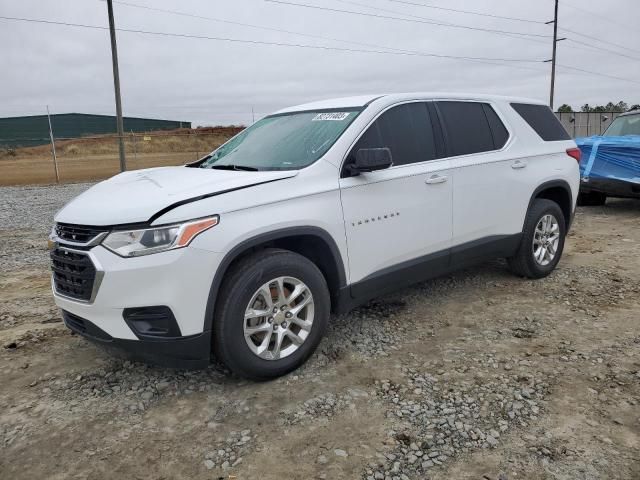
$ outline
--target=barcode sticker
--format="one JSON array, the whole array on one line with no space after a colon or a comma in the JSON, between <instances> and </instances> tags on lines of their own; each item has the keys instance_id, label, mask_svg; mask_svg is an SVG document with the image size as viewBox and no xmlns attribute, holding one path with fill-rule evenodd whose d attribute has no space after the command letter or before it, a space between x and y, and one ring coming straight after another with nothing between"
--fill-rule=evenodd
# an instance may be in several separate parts
<instances>
[{"instance_id":1,"label":"barcode sticker","mask_svg":"<svg viewBox=\"0 0 640 480\"><path fill-rule=\"evenodd\" d=\"M333 112L331 113L320 113L315 116L311 121L343 121L349 116L350 112Z\"/></svg>"}]
</instances>

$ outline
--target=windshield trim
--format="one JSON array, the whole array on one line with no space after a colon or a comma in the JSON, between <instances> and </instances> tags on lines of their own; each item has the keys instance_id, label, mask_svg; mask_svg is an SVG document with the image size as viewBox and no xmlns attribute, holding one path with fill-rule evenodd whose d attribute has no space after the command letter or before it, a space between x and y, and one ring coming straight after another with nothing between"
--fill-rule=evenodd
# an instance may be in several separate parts
<instances>
[{"instance_id":1,"label":"windshield trim","mask_svg":"<svg viewBox=\"0 0 640 480\"><path fill-rule=\"evenodd\" d=\"M353 107L345 107L329 108L313 109L297 110L289 111L267 115L262 119L268 118L272 118L291 115L297 114L312 113L320 113L343 112L353 112L359 114L367 107L361 107L355 106Z\"/></svg>"}]
</instances>

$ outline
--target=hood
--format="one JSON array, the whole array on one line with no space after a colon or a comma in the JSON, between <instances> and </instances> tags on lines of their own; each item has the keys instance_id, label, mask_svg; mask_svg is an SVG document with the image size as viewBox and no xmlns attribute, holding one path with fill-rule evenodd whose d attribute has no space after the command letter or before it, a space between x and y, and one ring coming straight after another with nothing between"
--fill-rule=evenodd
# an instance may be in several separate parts
<instances>
[{"instance_id":1,"label":"hood","mask_svg":"<svg viewBox=\"0 0 640 480\"><path fill-rule=\"evenodd\" d=\"M71 201L56 214L55 222L97 226L102 226L152 221L154 216L161 211L166 211L176 204L182 204L234 190L251 187L263 183L297 176L297 171L270 171L252 172L217 170L181 167L162 167L121 173L108 180L98 183Z\"/></svg>"}]
</instances>

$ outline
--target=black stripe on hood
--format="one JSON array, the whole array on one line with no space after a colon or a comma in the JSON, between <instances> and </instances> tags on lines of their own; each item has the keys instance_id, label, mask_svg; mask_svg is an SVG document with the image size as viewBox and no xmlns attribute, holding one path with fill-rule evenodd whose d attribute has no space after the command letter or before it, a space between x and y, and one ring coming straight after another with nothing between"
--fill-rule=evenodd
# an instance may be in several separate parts
<instances>
[{"instance_id":1,"label":"black stripe on hood","mask_svg":"<svg viewBox=\"0 0 640 480\"><path fill-rule=\"evenodd\" d=\"M148 223L151 224L156 220L170 211L183 205L216 196L252 187L282 180L290 177L285 177L242 186L229 189L201 195L196 197L189 198L172 204L162 209L149 218Z\"/></svg>"}]
</instances>

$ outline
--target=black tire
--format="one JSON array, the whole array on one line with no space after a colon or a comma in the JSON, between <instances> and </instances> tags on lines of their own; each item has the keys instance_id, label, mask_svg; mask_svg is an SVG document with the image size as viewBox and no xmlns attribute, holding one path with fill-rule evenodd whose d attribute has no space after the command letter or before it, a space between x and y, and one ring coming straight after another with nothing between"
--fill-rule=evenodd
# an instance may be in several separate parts
<instances>
[{"instance_id":1,"label":"black tire","mask_svg":"<svg viewBox=\"0 0 640 480\"><path fill-rule=\"evenodd\" d=\"M526 216L521 242L516 254L512 257L507 259L511 271L517 275L533 279L543 278L550 274L555 268L561 257L564 247L566 232L566 222L562 211L558 204L548 199L535 199ZM558 246L554 259L547 265L542 265L535 260L533 249L534 232L541 219L548 214L553 215L558 222L560 233Z\"/></svg>"},{"instance_id":2,"label":"black tire","mask_svg":"<svg viewBox=\"0 0 640 480\"><path fill-rule=\"evenodd\" d=\"M584 192L579 194L577 202L578 206L601 206L605 204L607 197L606 193L596 192Z\"/></svg>"},{"instance_id":3,"label":"black tire","mask_svg":"<svg viewBox=\"0 0 640 480\"><path fill-rule=\"evenodd\" d=\"M215 356L235 374L253 380L266 380L284 375L302 365L315 350L326 330L330 313L330 295L325 278L316 265L305 257L290 251L275 249L264 249L245 257L226 274L219 295L213 325L213 351ZM244 318L245 310L254 293L267 282L281 276L290 276L301 280L309 289L313 297L314 311L313 325L308 336L298 349L286 357L275 360L266 360L251 351L244 337Z\"/></svg>"}]
</instances>

